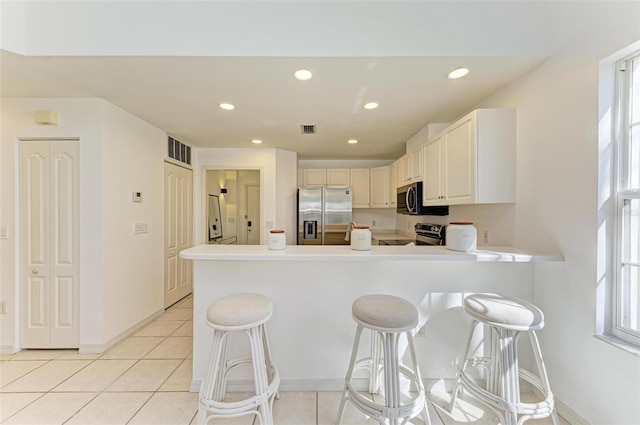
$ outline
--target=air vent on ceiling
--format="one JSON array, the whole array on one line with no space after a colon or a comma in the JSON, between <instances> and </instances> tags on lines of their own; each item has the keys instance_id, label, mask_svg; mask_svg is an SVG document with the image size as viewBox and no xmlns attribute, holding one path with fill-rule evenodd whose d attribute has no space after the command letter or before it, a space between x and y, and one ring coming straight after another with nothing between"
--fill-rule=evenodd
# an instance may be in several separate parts
<instances>
[{"instance_id":1,"label":"air vent on ceiling","mask_svg":"<svg viewBox=\"0 0 640 425\"><path fill-rule=\"evenodd\" d=\"M314 125L301 125L301 133L304 134L315 134L316 132L316 126Z\"/></svg>"},{"instance_id":2,"label":"air vent on ceiling","mask_svg":"<svg viewBox=\"0 0 640 425\"><path fill-rule=\"evenodd\" d=\"M191 147L186 145L170 136L168 136L168 157L175 160L188 165L191 165Z\"/></svg>"}]
</instances>

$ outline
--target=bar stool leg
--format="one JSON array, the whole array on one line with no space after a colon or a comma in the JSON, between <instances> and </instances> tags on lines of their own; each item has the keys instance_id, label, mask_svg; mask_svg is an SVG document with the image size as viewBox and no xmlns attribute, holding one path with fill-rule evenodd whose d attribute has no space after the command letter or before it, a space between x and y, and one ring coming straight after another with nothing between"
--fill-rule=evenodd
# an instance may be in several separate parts
<instances>
[{"instance_id":1,"label":"bar stool leg","mask_svg":"<svg viewBox=\"0 0 640 425\"><path fill-rule=\"evenodd\" d=\"M263 345L263 325L249 329L248 333L251 347L255 389L256 394L266 396L268 388L268 378L267 367L265 359L265 349ZM262 425L273 425L272 419L271 404L268 398L257 399L258 408L257 409L257 415Z\"/></svg>"},{"instance_id":2,"label":"bar stool leg","mask_svg":"<svg viewBox=\"0 0 640 425\"><path fill-rule=\"evenodd\" d=\"M463 371L466 367L467 358L469 357L469 353L474 332L478 322L472 321L471 328L464 353L464 356L456 374L456 378L452 392L451 398L449 406L449 413L453 412L456 400L458 395L461 390L461 375Z\"/></svg>"},{"instance_id":3,"label":"bar stool leg","mask_svg":"<svg viewBox=\"0 0 640 425\"><path fill-rule=\"evenodd\" d=\"M219 365L219 369L214 386L213 400L220 401L224 399L226 392L226 388L228 372L229 348L229 332L217 331L224 334L220 340L221 345Z\"/></svg>"},{"instance_id":4,"label":"bar stool leg","mask_svg":"<svg viewBox=\"0 0 640 425\"><path fill-rule=\"evenodd\" d=\"M417 380L419 387L416 389L425 393L425 402L423 412L423 420L425 421L425 425L431 425L431 421L430 416L428 410L428 400L418 365L415 351L413 338L411 332L406 333L408 341L410 355L412 363L414 366Z\"/></svg>"},{"instance_id":5,"label":"bar stool leg","mask_svg":"<svg viewBox=\"0 0 640 425\"><path fill-rule=\"evenodd\" d=\"M211 352L208 372L203 382L202 382L199 394L199 401L200 407L198 410L198 425L204 425L206 421L207 412L203 405L203 399L210 399L214 396L215 386L216 382L219 380L219 376L223 375L223 371L221 371L221 365L223 356L224 342L226 339L226 332L220 331L214 329L212 347L216 348Z\"/></svg>"},{"instance_id":6,"label":"bar stool leg","mask_svg":"<svg viewBox=\"0 0 640 425\"><path fill-rule=\"evenodd\" d=\"M516 406L520 401L519 380L517 352L517 343L519 332L505 329L498 330L499 337L501 378L500 389L502 398L506 401L506 408L505 415L506 425L517 425L518 419Z\"/></svg>"},{"instance_id":7,"label":"bar stool leg","mask_svg":"<svg viewBox=\"0 0 640 425\"><path fill-rule=\"evenodd\" d=\"M350 384L352 377L357 355L360 340L363 329L363 327L358 323L356 330L352 352L351 358L347 372L345 380L345 385L338 413L337 424L341 424L344 412L346 401L348 397L348 388Z\"/></svg>"},{"instance_id":8,"label":"bar stool leg","mask_svg":"<svg viewBox=\"0 0 640 425\"><path fill-rule=\"evenodd\" d=\"M399 377L398 360L398 333L381 333L381 337L383 338L385 351L384 354L385 398L385 405L389 408L397 408L400 404ZM396 425L399 423L397 418L393 418L389 420L391 425Z\"/></svg>"},{"instance_id":9,"label":"bar stool leg","mask_svg":"<svg viewBox=\"0 0 640 425\"><path fill-rule=\"evenodd\" d=\"M381 337L380 333L371 331L371 363L370 368L369 391L370 394L375 394L379 393L380 389L381 367Z\"/></svg>"},{"instance_id":10,"label":"bar stool leg","mask_svg":"<svg viewBox=\"0 0 640 425\"><path fill-rule=\"evenodd\" d=\"M546 397L550 391L550 386L546 369L544 362L542 358L542 354L538 338L536 332L532 331L528 333L529 335L533 352L537 367L539 377L542 388L540 388L544 395ZM557 410L554 402L554 407L551 414L553 425L560 425L559 419L557 414Z\"/></svg>"}]
</instances>

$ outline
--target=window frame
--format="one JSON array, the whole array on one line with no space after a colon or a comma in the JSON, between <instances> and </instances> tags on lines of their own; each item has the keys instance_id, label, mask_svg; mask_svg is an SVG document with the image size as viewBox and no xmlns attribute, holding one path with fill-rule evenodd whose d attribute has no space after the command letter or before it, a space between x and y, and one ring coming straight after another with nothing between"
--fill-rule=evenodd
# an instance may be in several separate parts
<instances>
[{"instance_id":1,"label":"window frame","mask_svg":"<svg viewBox=\"0 0 640 425\"><path fill-rule=\"evenodd\" d=\"M624 234L626 216L624 214L625 202L629 200L640 200L640 188L631 188L631 160L632 126L640 128L640 122L631 123L632 99L632 72L634 60L640 67L640 50L616 63L616 69L617 99L616 103L617 115L617 127L616 142L618 153L615 166L617 177L614 189L615 203L615 216L616 238L613 258L614 264L614 294L612 298L611 315L611 335L633 345L640 347L640 329L636 330L624 327L625 314L630 315L625 310L624 302L625 276L623 269L624 265L630 266L629 261L623 257L626 251L625 246L631 239ZM640 100L634 107L640 109ZM636 310L635 315L640 314Z\"/></svg>"}]
</instances>

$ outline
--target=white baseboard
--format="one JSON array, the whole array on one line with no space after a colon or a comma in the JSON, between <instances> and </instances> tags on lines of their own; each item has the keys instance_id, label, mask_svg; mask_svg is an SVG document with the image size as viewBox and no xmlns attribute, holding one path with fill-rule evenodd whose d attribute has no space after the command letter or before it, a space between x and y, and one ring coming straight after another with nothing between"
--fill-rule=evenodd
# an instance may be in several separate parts
<instances>
[{"instance_id":1,"label":"white baseboard","mask_svg":"<svg viewBox=\"0 0 640 425\"><path fill-rule=\"evenodd\" d=\"M590 423L576 412L560 400L556 398L554 400L557 413L565 419L572 425L590 425Z\"/></svg>"},{"instance_id":2,"label":"white baseboard","mask_svg":"<svg viewBox=\"0 0 640 425\"><path fill-rule=\"evenodd\" d=\"M19 349L18 350L13 346L15 345L0 345L0 354L6 355L15 354Z\"/></svg>"},{"instance_id":3,"label":"white baseboard","mask_svg":"<svg viewBox=\"0 0 640 425\"><path fill-rule=\"evenodd\" d=\"M137 322L120 333L101 344L80 344L79 349L79 354L100 354L112 347L125 338L133 334L165 312L164 308L157 311L143 319Z\"/></svg>"}]
</instances>

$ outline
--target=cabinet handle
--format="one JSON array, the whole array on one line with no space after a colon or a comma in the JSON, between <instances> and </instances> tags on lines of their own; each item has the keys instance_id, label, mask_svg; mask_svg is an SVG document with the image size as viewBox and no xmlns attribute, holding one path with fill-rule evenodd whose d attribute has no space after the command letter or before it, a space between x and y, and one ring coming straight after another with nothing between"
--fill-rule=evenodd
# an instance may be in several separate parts
<instances>
[{"instance_id":1,"label":"cabinet handle","mask_svg":"<svg viewBox=\"0 0 640 425\"><path fill-rule=\"evenodd\" d=\"M39 273L37 269L33 269L32 272L33 275L37 275Z\"/></svg>"}]
</instances>

